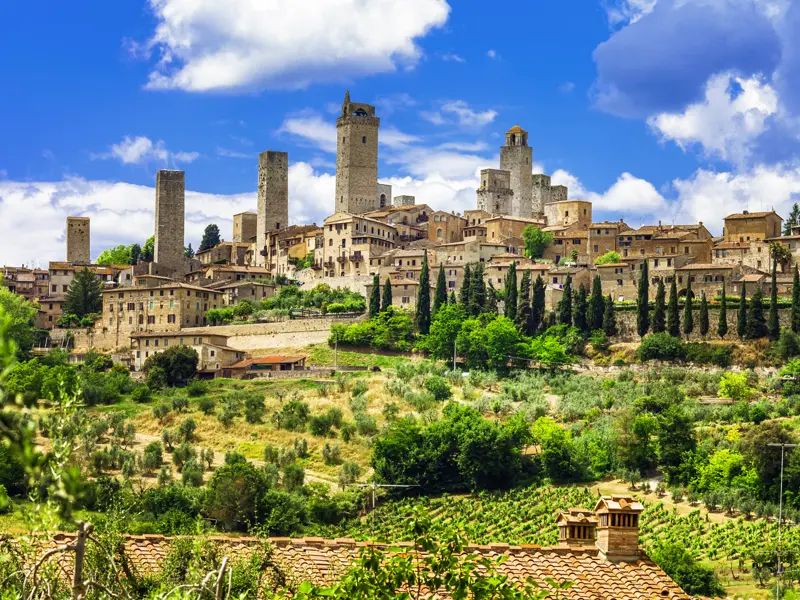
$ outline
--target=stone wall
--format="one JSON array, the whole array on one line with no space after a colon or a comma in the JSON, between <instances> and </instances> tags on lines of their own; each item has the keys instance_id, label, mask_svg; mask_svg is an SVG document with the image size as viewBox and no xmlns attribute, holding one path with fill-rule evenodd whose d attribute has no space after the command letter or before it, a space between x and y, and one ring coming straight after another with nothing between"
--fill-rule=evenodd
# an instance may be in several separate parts
<instances>
[{"instance_id":1,"label":"stone wall","mask_svg":"<svg viewBox=\"0 0 800 600\"><path fill-rule=\"evenodd\" d=\"M342 113L337 120L337 154L335 212L343 211L355 214L360 214L378 208L376 193L378 182L378 140L380 120L375 114L374 106L349 102L349 97L346 97Z\"/></svg>"},{"instance_id":2,"label":"stone wall","mask_svg":"<svg viewBox=\"0 0 800 600\"><path fill-rule=\"evenodd\" d=\"M233 218L232 241L237 242L249 243L251 239L257 236L257 230L258 214L251 212L236 213Z\"/></svg>"},{"instance_id":3,"label":"stone wall","mask_svg":"<svg viewBox=\"0 0 800 600\"><path fill-rule=\"evenodd\" d=\"M618 338L619 341L640 341L637 331L636 318L637 312L634 310L618 311L615 314L620 334ZM689 336L690 341L715 340L720 340L717 331L719 312L719 308L709 308L709 331L705 338L699 334L699 309L693 310L694 332ZM728 307L727 316L728 332L724 340L734 342L739 340L737 335L738 311L736 307ZM779 321L782 327L790 326L790 309L785 309L779 309ZM683 323L683 307L680 307L680 318ZM765 306L765 318L768 318L768 310ZM653 313L651 308L651 320ZM682 332L682 337L685 338Z\"/></svg>"},{"instance_id":4,"label":"stone wall","mask_svg":"<svg viewBox=\"0 0 800 600\"><path fill-rule=\"evenodd\" d=\"M516 217L531 218L532 214L532 147L525 145L515 145L500 147L500 169L510 171L510 186L513 192L511 214Z\"/></svg>"},{"instance_id":5,"label":"stone wall","mask_svg":"<svg viewBox=\"0 0 800 600\"><path fill-rule=\"evenodd\" d=\"M532 177L532 192L531 196L532 208L532 217L536 218L544 216L544 209L545 205L551 202L551 196L550 192L551 184L551 180L550 176L543 174L534 174Z\"/></svg>"},{"instance_id":6,"label":"stone wall","mask_svg":"<svg viewBox=\"0 0 800 600\"><path fill-rule=\"evenodd\" d=\"M66 222L66 260L72 264L83 265L91 264L90 243L90 219L87 217L67 217Z\"/></svg>"},{"instance_id":7,"label":"stone wall","mask_svg":"<svg viewBox=\"0 0 800 600\"><path fill-rule=\"evenodd\" d=\"M154 261L175 271L182 271L184 264L185 173L183 171L167 170L159 170L156 180L155 221Z\"/></svg>"},{"instance_id":8,"label":"stone wall","mask_svg":"<svg viewBox=\"0 0 800 600\"><path fill-rule=\"evenodd\" d=\"M289 223L288 214L288 152L266 151L259 155L257 198L256 261L257 266L265 266L266 258L259 253L266 242L266 232L288 227Z\"/></svg>"}]
</instances>

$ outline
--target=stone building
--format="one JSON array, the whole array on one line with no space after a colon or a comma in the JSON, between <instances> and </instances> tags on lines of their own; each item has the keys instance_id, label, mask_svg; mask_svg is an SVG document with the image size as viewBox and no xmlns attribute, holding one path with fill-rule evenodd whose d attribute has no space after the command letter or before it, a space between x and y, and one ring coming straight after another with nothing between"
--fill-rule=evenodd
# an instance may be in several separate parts
<instances>
[{"instance_id":1,"label":"stone building","mask_svg":"<svg viewBox=\"0 0 800 600\"><path fill-rule=\"evenodd\" d=\"M506 144L500 148L500 169L510 172L510 187L513 193L510 212L506 213L515 217L528 218L532 217L532 149L528 144L528 133L515 124L506 134Z\"/></svg>"},{"instance_id":2,"label":"stone building","mask_svg":"<svg viewBox=\"0 0 800 600\"><path fill-rule=\"evenodd\" d=\"M223 281L227 282L244 281L251 281L259 279L270 279L271 273L267 268L258 267L217 264L210 265L206 265L185 275L184 279L186 283L204 287L208 286L213 283Z\"/></svg>"},{"instance_id":3,"label":"stone building","mask_svg":"<svg viewBox=\"0 0 800 600\"><path fill-rule=\"evenodd\" d=\"M256 252L255 257L257 266L264 266L267 258L261 254L268 233L288 226L288 153L267 150L259 155L257 203Z\"/></svg>"},{"instance_id":4,"label":"stone building","mask_svg":"<svg viewBox=\"0 0 800 600\"><path fill-rule=\"evenodd\" d=\"M503 242L510 239L521 239L525 228L529 226L542 227L543 223L541 221L530 218L502 215L493 216L485 220L486 236L487 241L494 242Z\"/></svg>"},{"instance_id":5,"label":"stone building","mask_svg":"<svg viewBox=\"0 0 800 600\"><path fill-rule=\"evenodd\" d=\"M86 265L91 264L90 239L90 217L75 217L69 216L66 220L66 260L71 263L81 265Z\"/></svg>"},{"instance_id":6,"label":"stone building","mask_svg":"<svg viewBox=\"0 0 800 600\"><path fill-rule=\"evenodd\" d=\"M463 239L463 232L467 222L465 218L453 212L449 213L445 211L433 211L431 215L427 231L429 240L440 243L444 243L460 241Z\"/></svg>"},{"instance_id":7,"label":"stone building","mask_svg":"<svg viewBox=\"0 0 800 600\"><path fill-rule=\"evenodd\" d=\"M396 228L382 221L365 216L355 215L339 211L326 219L323 226L324 243L322 276L327 277L343 277L353 275L370 275L370 260L382 255L396 246L398 234Z\"/></svg>"},{"instance_id":8,"label":"stone building","mask_svg":"<svg viewBox=\"0 0 800 600\"><path fill-rule=\"evenodd\" d=\"M619 236L619 251L623 258L636 256L643 257L662 254L683 254L691 257L696 262L706 263L711 261L713 245L713 238L701 221L697 224L663 226L660 221L657 225L644 225L635 230L631 229L621 232Z\"/></svg>"},{"instance_id":9,"label":"stone building","mask_svg":"<svg viewBox=\"0 0 800 600\"><path fill-rule=\"evenodd\" d=\"M198 376L214 377L220 375L223 369L244 359L247 355L244 351L228 346L228 336L179 332L145 332L131 334L130 339L134 370L138 371L142 369L147 358L176 346L187 346L192 348L198 353Z\"/></svg>"},{"instance_id":10,"label":"stone building","mask_svg":"<svg viewBox=\"0 0 800 600\"><path fill-rule=\"evenodd\" d=\"M603 294L607 296L610 295L614 301L619 301L632 300L636 298L638 293L638 280L639 268L643 261L635 261L612 263L596 266L596 274L600 277Z\"/></svg>"},{"instance_id":11,"label":"stone building","mask_svg":"<svg viewBox=\"0 0 800 600\"><path fill-rule=\"evenodd\" d=\"M618 222L605 221L591 224L589 230L589 247L590 261L593 263L598 258L609 252L619 252L619 237L620 233L631 229L621 218Z\"/></svg>"},{"instance_id":12,"label":"stone building","mask_svg":"<svg viewBox=\"0 0 800 600\"><path fill-rule=\"evenodd\" d=\"M415 196L407 195L400 195L394 197L392 203L393 206L413 206L415 203Z\"/></svg>"},{"instance_id":13,"label":"stone building","mask_svg":"<svg viewBox=\"0 0 800 600\"><path fill-rule=\"evenodd\" d=\"M762 240L781 236L783 219L773 211L765 212L752 212L746 211L732 214L724 218L723 241L732 242L747 242L753 240Z\"/></svg>"},{"instance_id":14,"label":"stone building","mask_svg":"<svg viewBox=\"0 0 800 600\"><path fill-rule=\"evenodd\" d=\"M376 203L376 190L378 190L378 131L381 120L375 116L375 107L371 105L351 102L349 90L345 95L337 125L336 191L335 213L345 212L353 214L360 214L379 208L379 195Z\"/></svg>"},{"instance_id":15,"label":"stone building","mask_svg":"<svg viewBox=\"0 0 800 600\"><path fill-rule=\"evenodd\" d=\"M477 191L477 208L493 215L512 215L513 193L511 187L511 175L509 171L496 169L482 169L480 173L480 186Z\"/></svg>"},{"instance_id":16,"label":"stone building","mask_svg":"<svg viewBox=\"0 0 800 600\"><path fill-rule=\"evenodd\" d=\"M531 194L532 202L532 217L539 219L544 218L545 212L544 207L551 202L551 177L545 174L532 174L532 190Z\"/></svg>"},{"instance_id":17,"label":"stone building","mask_svg":"<svg viewBox=\"0 0 800 600\"><path fill-rule=\"evenodd\" d=\"M159 170L156 179L155 228L154 261L176 272L182 271L184 267L185 173L181 171L171 170Z\"/></svg>"},{"instance_id":18,"label":"stone building","mask_svg":"<svg viewBox=\"0 0 800 600\"><path fill-rule=\"evenodd\" d=\"M237 242L222 242L206 250L198 251L194 257L204 265L215 264L226 264L243 266L247 264L246 256L251 244L244 242Z\"/></svg>"},{"instance_id":19,"label":"stone building","mask_svg":"<svg viewBox=\"0 0 800 600\"><path fill-rule=\"evenodd\" d=\"M265 268L275 275L293 276L297 262L306 258L309 253L313 253L316 245L316 235L322 231L315 223L310 225L292 225L284 229L270 232L267 236L265 246L267 252Z\"/></svg>"},{"instance_id":20,"label":"stone building","mask_svg":"<svg viewBox=\"0 0 800 600\"><path fill-rule=\"evenodd\" d=\"M577 200L556 200L554 195L553 200L549 203L545 205L545 217L548 226L569 226L577 223L587 229L592 224L592 203L587 201ZM567 188L563 186L555 186L551 188L551 195L554 190L564 190L562 195L566 197L566 192Z\"/></svg>"},{"instance_id":21,"label":"stone building","mask_svg":"<svg viewBox=\"0 0 800 600\"><path fill-rule=\"evenodd\" d=\"M388 184L377 183L376 190L376 202L375 204L376 208L382 208L392 206L392 186Z\"/></svg>"},{"instance_id":22,"label":"stone building","mask_svg":"<svg viewBox=\"0 0 800 600\"><path fill-rule=\"evenodd\" d=\"M257 233L258 217L257 213L249 212L244 212L233 215L232 241L240 243L251 243L256 239Z\"/></svg>"},{"instance_id":23,"label":"stone building","mask_svg":"<svg viewBox=\"0 0 800 600\"><path fill-rule=\"evenodd\" d=\"M487 229L486 222L493 214L481 209L476 210L467 210L464 214L466 219L466 223L463 229L462 241L485 241L487 238Z\"/></svg>"}]
</instances>

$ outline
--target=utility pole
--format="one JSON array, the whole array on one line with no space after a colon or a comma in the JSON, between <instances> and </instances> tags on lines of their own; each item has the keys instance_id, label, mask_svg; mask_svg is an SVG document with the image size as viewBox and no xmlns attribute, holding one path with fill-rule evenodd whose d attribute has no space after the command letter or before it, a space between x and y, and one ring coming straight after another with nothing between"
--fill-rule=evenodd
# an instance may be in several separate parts
<instances>
[{"instance_id":1,"label":"utility pole","mask_svg":"<svg viewBox=\"0 0 800 600\"><path fill-rule=\"evenodd\" d=\"M453 371L457 370L456 369L457 348L456 342L454 342L453 364Z\"/></svg>"},{"instance_id":2,"label":"utility pole","mask_svg":"<svg viewBox=\"0 0 800 600\"><path fill-rule=\"evenodd\" d=\"M376 496L377 488L404 488L421 487L416 484L411 485L391 484L378 484L375 482L371 483L363 484L350 484L351 487L363 487L372 489L372 502L371 525L371 536L374 540L375 532Z\"/></svg>"},{"instance_id":3,"label":"utility pole","mask_svg":"<svg viewBox=\"0 0 800 600\"><path fill-rule=\"evenodd\" d=\"M780 598L780 591L782 579L782 563L781 552L782 548L781 544L782 540L782 516L783 494L784 457L786 448L794 448L798 446L797 444L777 443L769 443L768 447L781 447L781 453L780 486L779 511L778 536L777 558L778 556L777 566L776 589L776 598Z\"/></svg>"}]
</instances>

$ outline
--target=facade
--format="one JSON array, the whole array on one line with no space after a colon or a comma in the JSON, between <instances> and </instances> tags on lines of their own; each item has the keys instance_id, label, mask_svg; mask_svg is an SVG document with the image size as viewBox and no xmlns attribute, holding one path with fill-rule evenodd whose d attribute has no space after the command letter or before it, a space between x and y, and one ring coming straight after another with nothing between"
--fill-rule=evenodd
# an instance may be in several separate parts
<instances>
[{"instance_id":1,"label":"facade","mask_svg":"<svg viewBox=\"0 0 800 600\"><path fill-rule=\"evenodd\" d=\"M257 233L257 229L258 217L257 213L249 212L244 212L233 215L233 220L232 241L240 243L250 243L255 240Z\"/></svg>"},{"instance_id":2,"label":"facade","mask_svg":"<svg viewBox=\"0 0 800 600\"><path fill-rule=\"evenodd\" d=\"M371 260L384 254L396 246L398 234L396 228L381 221L368 217L341 212L328 217L324 223L324 233L323 269L324 276L330 277L354 275L367 275L372 273L370 266Z\"/></svg>"},{"instance_id":3,"label":"facade","mask_svg":"<svg viewBox=\"0 0 800 600\"><path fill-rule=\"evenodd\" d=\"M90 239L90 221L89 217L67 217L66 224L66 260L74 264L86 265L91 264Z\"/></svg>"},{"instance_id":4,"label":"facade","mask_svg":"<svg viewBox=\"0 0 800 600\"><path fill-rule=\"evenodd\" d=\"M477 191L477 208L493 215L512 215L513 192L511 188L511 175L509 171L494 169L482 169L480 173L480 186Z\"/></svg>"},{"instance_id":5,"label":"facade","mask_svg":"<svg viewBox=\"0 0 800 600\"><path fill-rule=\"evenodd\" d=\"M515 124L506 134L506 145L500 148L500 169L510 172L510 187L513 193L511 210L509 214L515 217L531 218L532 214L532 149L528 144L528 133Z\"/></svg>"},{"instance_id":6,"label":"facade","mask_svg":"<svg viewBox=\"0 0 800 600\"><path fill-rule=\"evenodd\" d=\"M378 131L381 120L375 116L375 107L371 105L351 102L349 91L345 95L340 115L337 121L337 147L335 212L345 212L355 214L360 214L379 208L379 198L375 197L378 189Z\"/></svg>"},{"instance_id":7,"label":"facade","mask_svg":"<svg viewBox=\"0 0 800 600\"><path fill-rule=\"evenodd\" d=\"M499 216L493 216L485 220L486 234L486 239L490 242L501 242L512 239L520 239L526 227L530 226L539 227L543 226L543 222L531 218L527 218L512 216L501 215Z\"/></svg>"},{"instance_id":8,"label":"facade","mask_svg":"<svg viewBox=\"0 0 800 600\"><path fill-rule=\"evenodd\" d=\"M302 370L305 370L305 357L279 356L265 356L245 359L229 366L223 370L225 376L238 379L269 378L274 372Z\"/></svg>"},{"instance_id":9,"label":"facade","mask_svg":"<svg viewBox=\"0 0 800 600\"><path fill-rule=\"evenodd\" d=\"M415 196L407 195L400 195L394 197L392 203L393 206L413 206L415 203Z\"/></svg>"},{"instance_id":10,"label":"facade","mask_svg":"<svg viewBox=\"0 0 800 600\"><path fill-rule=\"evenodd\" d=\"M392 206L392 187L390 184L386 184L378 183L376 189L376 207L381 208Z\"/></svg>"},{"instance_id":11,"label":"facade","mask_svg":"<svg viewBox=\"0 0 800 600\"><path fill-rule=\"evenodd\" d=\"M631 229L621 218L618 222L612 222L606 221L591 224L589 230L589 247L590 261L593 263L598 258L609 252L619 252L619 237L620 233Z\"/></svg>"},{"instance_id":12,"label":"facade","mask_svg":"<svg viewBox=\"0 0 800 600\"><path fill-rule=\"evenodd\" d=\"M532 177L532 217L539 219L544 218L545 212L544 207L551 202L551 180L550 176L543 174L534 174Z\"/></svg>"},{"instance_id":13,"label":"facade","mask_svg":"<svg viewBox=\"0 0 800 600\"><path fill-rule=\"evenodd\" d=\"M223 369L244 359L246 355L244 351L233 348L227 345L228 339L225 335L193 334L181 332L157 332L155 333L136 333L130 336L134 370L141 371L147 358L153 355L164 351L173 346L188 346L194 349L198 355L198 375L221 375Z\"/></svg>"},{"instance_id":14,"label":"facade","mask_svg":"<svg viewBox=\"0 0 800 600\"><path fill-rule=\"evenodd\" d=\"M781 236L783 219L773 211L766 212L753 212L745 211L728 215L724 220L723 241L732 242L747 242L753 240L762 240Z\"/></svg>"},{"instance_id":15,"label":"facade","mask_svg":"<svg viewBox=\"0 0 800 600\"><path fill-rule=\"evenodd\" d=\"M250 244L245 242L221 242L213 247L203 251L198 251L194 257L204 265L217 264L224 264L244 266L246 263L246 257Z\"/></svg>"},{"instance_id":16,"label":"facade","mask_svg":"<svg viewBox=\"0 0 800 600\"><path fill-rule=\"evenodd\" d=\"M266 263L266 259L261 253L268 233L288 226L288 153L268 150L259 155L257 202L256 253L256 265L263 267Z\"/></svg>"},{"instance_id":17,"label":"facade","mask_svg":"<svg viewBox=\"0 0 800 600\"><path fill-rule=\"evenodd\" d=\"M587 201L575 200L569 200L555 201L554 191L559 190L565 190L559 195L566 196L567 187L562 186L555 186L551 188L551 196L554 200L545 205L545 217L548 226L569 226L576 224L588 229L592 222L592 203Z\"/></svg>"},{"instance_id":18,"label":"facade","mask_svg":"<svg viewBox=\"0 0 800 600\"><path fill-rule=\"evenodd\" d=\"M434 211L431 215L428 225L427 231L429 240L438 243L444 243L460 241L463 239L464 229L468 221L463 217L454 213L449 213L445 211Z\"/></svg>"},{"instance_id":19,"label":"facade","mask_svg":"<svg viewBox=\"0 0 800 600\"><path fill-rule=\"evenodd\" d=\"M184 278L187 283L193 284L198 286L205 287L217 282L236 282L270 278L270 271L260 267L256 267L229 265L220 264L218 265L209 265L195 271L188 273Z\"/></svg>"},{"instance_id":20,"label":"facade","mask_svg":"<svg viewBox=\"0 0 800 600\"><path fill-rule=\"evenodd\" d=\"M155 228L154 261L176 272L182 271L184 264L184 229L185 207L185 175L184 171L166 170L161 170L157 172L156 183Z\"/></svg>"}]
</instances>

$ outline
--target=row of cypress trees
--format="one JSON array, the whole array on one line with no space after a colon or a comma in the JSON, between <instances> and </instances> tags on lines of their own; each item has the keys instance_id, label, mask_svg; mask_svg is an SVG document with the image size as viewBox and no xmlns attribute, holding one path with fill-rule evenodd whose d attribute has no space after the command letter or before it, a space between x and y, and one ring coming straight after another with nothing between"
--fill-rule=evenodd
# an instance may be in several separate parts
<instances>
[{"instance_id":1,"label":"row of cypress trees","mask_svg":"<svg viewBox=\"0 0 800 600\"><path fill-rule=\"evenodd\" d=\"M610 293L607 297L602 294L602 285L599 275L595 275L592 284L590 293L588 293L584 285L580 284L578 290L573 292L573 286L572 277L568 275L564 284L562 298L557 305L556 316L558 324L572 326L587 335L596 330L602 330L609 338L618 334L614 303Z\"/></svg>"}]
</instances>

